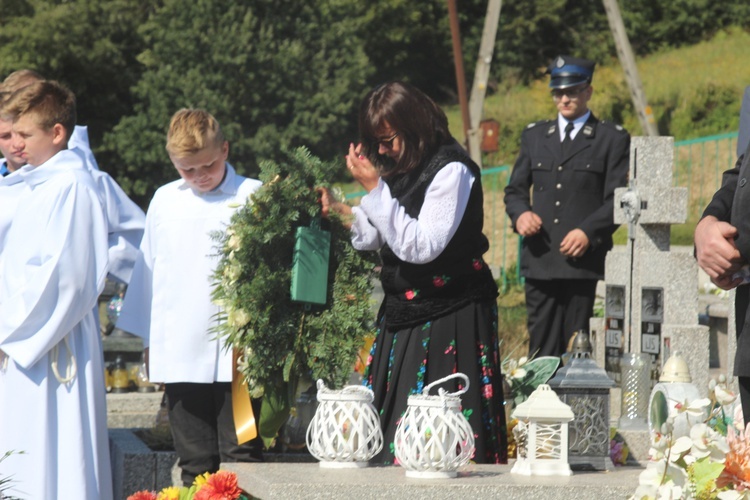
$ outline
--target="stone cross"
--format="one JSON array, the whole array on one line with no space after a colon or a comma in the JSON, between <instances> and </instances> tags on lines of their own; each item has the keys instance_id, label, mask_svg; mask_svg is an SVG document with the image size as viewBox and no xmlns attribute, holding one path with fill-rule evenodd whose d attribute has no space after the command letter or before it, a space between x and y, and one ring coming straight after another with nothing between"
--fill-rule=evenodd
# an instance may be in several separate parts
<instances>
[{"instance_id":1,"label":"stone cross","mask_svg":"<svg viewBox=\"0 0 750 500\"><path fill-rule=\"evenodd\" d=\"M619 362L623 353L649 353L652 364L652 385L656 383L663 364L672 352L678 351L688 364L693 381L703 395L707 394L709 367L709 329L698 324L698 268L691 251L670 251L670 225L686 222L687 214L687 188L673 187L672 173L674 150L673 137L633 137L631 141L629 187L616 189L614 223L628 224L628 242L625 249L615 249L608 254L605 265L606 298L604 319L591 319L592 333L596 334L596 358L616 382L620 382Z\"/></svg>"}]
</instances>

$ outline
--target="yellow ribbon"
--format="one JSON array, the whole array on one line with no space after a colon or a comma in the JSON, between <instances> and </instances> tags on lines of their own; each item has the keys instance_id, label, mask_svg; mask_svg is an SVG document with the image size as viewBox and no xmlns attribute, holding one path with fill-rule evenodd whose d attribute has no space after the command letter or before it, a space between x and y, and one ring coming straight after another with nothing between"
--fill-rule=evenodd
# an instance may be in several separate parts
<instances>
[{"instance_id":1,"label":"yellow ribbon","mask_svg":"<svg viewBox=\"0 0 750 500\"><path fill-rule=\"evenodd\" d=\"M233 355L232 390L233 415L238 444L242 444L253 439L258 436L256 421L252 407L246 380L244 374L240 374L237 369L238 361L241 355L239 350L234 350Z\"/></svg>"}]
</instances>

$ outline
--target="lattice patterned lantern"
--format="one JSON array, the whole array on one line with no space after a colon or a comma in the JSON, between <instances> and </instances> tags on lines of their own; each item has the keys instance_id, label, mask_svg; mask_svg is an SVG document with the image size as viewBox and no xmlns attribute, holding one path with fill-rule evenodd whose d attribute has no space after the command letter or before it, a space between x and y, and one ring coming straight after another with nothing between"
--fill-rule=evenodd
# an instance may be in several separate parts
<instances>
[{"instance_id":1,"label":"lattice patterned lantern","mask_svg":"<svg viewBox=\"0 0 750 500\"><path fill-rule=\"evenodd\" d=\"M378 415L372 403L374 396L371 390L363 386L351 385L337 391L328 389L322 380L317 381L319 405L308 428L306 440L308 449L312 455L320 461L320 466L330 468L347 468L366 467L369 460L382 450L383 438Z\"/></svg>"},{"instance_id":2,"label":"lattice patterned lantern","mask_svg":"<svg viewBox=\"0 0 750 500\"><path fill-rule=\"evenodd\" d=\"M465 393L469 387L469 378L460 372L436 381L424 387L422 394L409 396L407 403L407 410L397 426L395 437L395 456L401 466L405 468L407 477L420 478L447 478L456 477L458 468L468 463L475 451L473 430L461 411L460 395ZM449 393L441 388L436 396L428 395L431 388L455 378L463 378L464 386L455 393Z\"/></svg>"},{"instance_id":3,"label":"lattice patterned lantern","mask_svg":"<svg viewBox=\"0 0 750 500\"><path fill-rule=\"evenodd\" d=\"M519 423L514 430L516 440L524 445L518 447L518 457L510 473L531 476L568 476L572 474L568 461L568 423L575 418L570 406L563 404L548 384L540 384L526 401L518 405L511 416L518 419Z\"/></svg>"},{"instance_id":4,"label":"lattice patterned lantern","mask_svg":"<svg viewBox=\"0 0 750 500\"><path fill-rule=\"evenodd\" d=\"M610 424L609 420L610 400L610 389L617 384L609 377L604 369L600 368L591 357L591 345L588 332L580 331L576 334L569 360L548 383L562 401L570 407L576 417L569 425L569 462L572 469L579 470L613 470L614 466L610 458Z\"/></svg>"}]
</instances>

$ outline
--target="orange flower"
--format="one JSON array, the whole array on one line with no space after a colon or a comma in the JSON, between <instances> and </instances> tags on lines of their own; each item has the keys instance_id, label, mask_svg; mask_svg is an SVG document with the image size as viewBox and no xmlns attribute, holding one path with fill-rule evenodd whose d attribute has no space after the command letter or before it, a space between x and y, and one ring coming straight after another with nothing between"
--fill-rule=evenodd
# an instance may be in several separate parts
<instances>
[{"instance_id":1,"label":"orange flower","mask_svg":"<svg viewBox=\"0 0 750 500\"><path fill-rule=\"evenodd\" d=\"M127 500L156 500L157 496L155 492L147 491L148 490L143 490L135 493L127 497Z\"/></svg>"},{"instance_id":2,"label":"orange flower","mask_svg":"<svg viewBox=\"0 0 750 500\"><path fill-rule=\"evenodd\" d=\"M743 431L735 432L733 427L728 428L727 441L729 447L729 451L726 456L724 469L717 481L718 488L731 485L737 491L750 490L750 423Z\"/></svg>"},{"instance_id":3,"label":"orange flower","mask_svg":"<svg viewBox=\"0 0 750 500\"><path fill-rule=\"evenodd\" d=\"M237 476L232 472L220 470L208 477L205 484L196 492L194 500L235 500L239 498L243 491L237 486Z\"/></svg>"}]
</instances>

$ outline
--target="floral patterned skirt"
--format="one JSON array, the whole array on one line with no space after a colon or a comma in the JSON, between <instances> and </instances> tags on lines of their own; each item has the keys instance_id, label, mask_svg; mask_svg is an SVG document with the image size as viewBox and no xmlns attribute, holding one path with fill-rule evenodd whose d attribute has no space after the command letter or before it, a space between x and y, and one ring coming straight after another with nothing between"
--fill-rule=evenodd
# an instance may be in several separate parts
<instances>
[{"instance_id":1,"label":"floral patterned skirt","mask_svg":"<svg viewBox=\"0 0 750 500\"><path fill-rule=\"evenodd\" d=\"M497 330L497 304L489 303L472 303L454 312L418 326L392 332L385 328L388 318L381 318L378 332L370 353L363 383L374 391L374 405L379 411L384 434L384 449L372 462L394 464L394 437L398 422L406 410L408 395L420 394L427 384L459 371L468 376L470 381L469 391L461 396L462 410L475 433L476 452L472 460L477 463L507 463L507 435ZM459 381L452 380L439 386L450 392L457 392ZM436 395L436 387L429 394Z\"/></svg>"}]
</instances>

